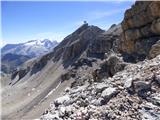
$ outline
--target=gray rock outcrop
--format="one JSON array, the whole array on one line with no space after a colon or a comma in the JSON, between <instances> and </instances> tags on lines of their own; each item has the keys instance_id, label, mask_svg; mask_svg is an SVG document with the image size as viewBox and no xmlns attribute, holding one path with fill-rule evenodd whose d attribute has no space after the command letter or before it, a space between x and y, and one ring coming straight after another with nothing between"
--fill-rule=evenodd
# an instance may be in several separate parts
<instances>
[{"instance_id":1,"label":"gray rock outcrop","mask_svg":"<svg viewBox=\"0 0 160 120\"><path fill-rule=\"evenodd\" d=\"M99 81L103 78L106 78L111 77L118 72L123 70L127 64L128 63L125 63L122 59L122 57L119 57L119 56L115 54L111 54L111 56L110 54L106 60L100 64L100 68L99 68L94 71L93 72L92 74L94 81L98 82Z\"/></svg>"},{"instance_id":2,"label":"gray rock outcrop","mask_svg":"<svg viewBox=\"0 0 160 120\"><path fill-rule=\"evenodd\" d=\"M48 113L44 114L41 118L42 120L49 119L71 119L75 120L80 119L99 119L103 120L108 119L123 119L132 120L151 119L156 120L160 118L159 107L159 101L160 95L159 82L158 84L160 72L159 70L160 66L160 56L158 56L152 60L148 60L134 64L128 64L123 71L118 72L111 78L104 79L99 82L95 82L88 84L88 83L70 88L69 91L64 93L63 97L59 98L58 101L59 101L57 106L57 99L52 103L50 108L48 109ZM129 88L133 90L132 93L129 90Z\"/></svg>"},{"instance_id":3,"label":"gray rock outcrop","mask_svg":"<svg viewBox=\"0 0 160 120\"><path fill-rule=\"evenodd\" d=\"M160 40L156 42L151 48L150 52L149 53L149 57L152 58L153 58L160 54Z\"/></svg>"}]
</instances>

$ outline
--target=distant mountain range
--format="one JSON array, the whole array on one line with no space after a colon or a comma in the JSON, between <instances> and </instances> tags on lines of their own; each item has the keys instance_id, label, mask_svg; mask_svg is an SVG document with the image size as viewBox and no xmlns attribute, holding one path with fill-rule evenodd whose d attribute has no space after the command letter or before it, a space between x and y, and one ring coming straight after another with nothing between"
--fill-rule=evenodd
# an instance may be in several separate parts
<instances>
[{"instance_id":1,"label":"distant mountain range","mask_svg":"<svg viewBox=\"0 0 160 120\"><path fill-rule=\"evenodd\" d=\"M10 53L5 54L3 57L2 55L1 61L2 65L1 63L1 68L2 72L7 73L13 72L13 71L18 68L16 67L22 64L26 61L30 59L31 59L31 57L24 55L18 55Z\"/></svg>"},{"instance_id":2,"label":"distant mountain range","mask_svg":"<svg viewBox=\"0 0 160 120\"><path fill-rule=\"evenodd\" d=\"M58 45L58 42L56 41L52 41L48 39L43 39L45 40L31 40L27 42L23 43L15 44L8 44L4 46L1 50L2 55L4 55L8 53L10 53L20 55L26 55L30 57L34 57L42 55L48 52L54 48L54 47Z\"/></svg>"},{"instance_id":3,"label":"distant mountain range","mask_svg":"<svg viewBox=\"0 0 160 120\"><path fill-rule=\"evenodd\" d=\"M58 42L56 41L52 41L48 39L43 39L45 40L31 40L27 42L16 44L8 44L4 46L1 50L1 71L5 73L9 73L16 69L17 69L18 66L22 64L28 60L32 58L41 56L53 50L54 47L58 45Z\"/></svg>"}]
</instances>

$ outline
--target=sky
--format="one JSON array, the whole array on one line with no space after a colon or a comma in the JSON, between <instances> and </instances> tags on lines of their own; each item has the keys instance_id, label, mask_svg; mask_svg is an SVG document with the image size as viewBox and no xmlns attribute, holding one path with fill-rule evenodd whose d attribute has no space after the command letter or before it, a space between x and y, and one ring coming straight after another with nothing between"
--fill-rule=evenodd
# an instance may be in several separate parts
<instances>
[{"instance_id":1,"label":"sky","mask_svg":"<svg viewBox=\"0 0 160 120\"><path fill-rule=\"evenodd\" d=\"M83 21L87 21L89 25L95 25L105 30L107 30L112 24L116 24L120 23L123 19L125 10L131 7L131 5L135 2L133 1L125 1L121 0L119 1L100 1L102 2L94 1L81 2L71 1L47 1L49 2L43 1L2 1L1 4L1 20L2 32L2 36L3 46L4 44L13 43L20 43L35 39L49 39L53 40L62 41L64 37L65 37L76 30L79 27L83 24Z\"/></svg>"}]
</instances>

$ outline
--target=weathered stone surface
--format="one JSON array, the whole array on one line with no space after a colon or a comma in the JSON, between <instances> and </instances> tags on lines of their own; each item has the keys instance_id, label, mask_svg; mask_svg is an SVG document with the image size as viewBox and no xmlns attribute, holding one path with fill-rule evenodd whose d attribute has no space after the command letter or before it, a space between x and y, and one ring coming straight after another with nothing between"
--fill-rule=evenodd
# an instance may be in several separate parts
<instances>
[{"instance_id":1,"label":"weathered stone surface","mask_svg":"<svg viewBox=\"0 0 160 120\"><path fill-rule=\"evenodd\" d=\"M99 28L95 26L90 26L87 24L85 24L83 25L78 29L70 35L63 40L58 47L56 47L54 52L55 56L55 58L58 53L60 54L58 58L62 58L63 61L66 62L79 56L83 52L86 50L90 42L95 40L96 36L98 36L100 33L105 32ZM64 48L63 49L63 50L60 49ZM62 51L62 53L59 52Z\"/></svg>"},{"instance_id":2,"label":"weathered stone surface","mask_svg":"<svg viewBox=\"0 0 160 120\"><path fill-rule=\"evenodd\" d=\"M112 97L117 94L117 92L116 88L109 87L103 91L102 92L101 96L106 100L107 98L107 101L111 99L111 97Z\"/></svg>"},{"instance_id":3,"label":"weathered stone surface","mask_svg":"<svg viewBox=\"0 0 160 120\"><path fill-rule=\"evenodd\" d=\"M158 20L154 20L151 26L151 31L156 34L159 35L160 35L160 18L156 19Z\"/></svg>"},{"instance_id":4,"label":"weathered stone surface","mask_svg":"<svg viewBox=\"0 0 160 120\"><path fill-rule=\"evenodd\" d=\"M155 43L157 44L154 44L151 48L150 52L149 53L149 57L152 58L153 58L160 54L160 40Z\"/></svg>"},{"instance_id":5,"label":"weathered stone surface","mask_svg":"<svg viewBox=\"0 0 160 120\"><path fill-rule=\"evenodd\" d=\"M69 96L65 95L65 96L58 98L54 101L55 106L58 106L62 104L66 104L64 103L70 100Z\"/></svg>"},{"instance_id":6,"label":"weathered stone surface","mask_svg":"<svg viewBox=\"0 0 160 120\"><path fill-rule=\"evenodd\" d=\"M125 61L124 63L122 59L122 58L114 54L112 54L107 58L109 59L107 59L102 63L101 64L99 69L96 69L95 72L94 70L92 74L94 81L99 82L101 82L99 81L103 78L106 78L111 77L118 72L123 70L126 65Z\"/></svg>"},{"instance_id":7,"label":"weathered stone surface","mask_svg":"<svg viewBox=\"0 0 160 120\"><path fill-rule=\"evenodd\" d=\"M108 53L112 50L116 52L118 52L118 48L120 36L121 31L122 33L121 25L112 25L110 29L100 34L94 39L92 40L90 45L89 46L87 53L88 56L91 57L95 57L104 58L104 54L107 53Z\"/></svg>"},{"instance_id":8,"label":"weathered stone surface","mask_svg":"<svg viewBox=\"0 0 160 120\"><path fill-rule=\"evenodd\" d=\"M132 7L125 12L125 16L123 21L122 22L122 28L123 32L121 36L120 49L122 52L132 55L133 53L139 55L143 54L144 55L147 57L149 57L149 52L151 48L151 46L155 44L158 39L159 41L160 35L160 2L158 1L150 1L146 2L142 1L137 1ZM150 45L147 47L143 47L141 46L145 46L146 44ZM141 48L140 50L139 52L139 48ZM137 47L138 46L139 46L141 47ZM147 41L144 41L145 40ZM144 42L141 42L142 41Z\"/></svg>"},{"instance_id":9,"label":"weathered stone surface","mask_svg":"<svg viewBox=\"0 0 160 120\"><path fill-rule=\"evenodd\" d=\"M160 11L159 13L160 9L160 2L158 1L154 1L156 2L152 2L149 6L149 9L151 13L152 17L156 18L160 17Z\"/></svg>"},{"instance_id":10,"label":"weathered stone surface","mask_svg":"<svg viewBox=\"0 0 160 120\"><path fill-rule=\"evenodd\" d=\"M151 82L141 81L140 80L136 81L134 83L134 80L131 87L133 87L134 91L135 92L140 96L144 98L145 96L146 98L146 92L151 91Z\"/></svg>"},{"instance_id":11,"label":"weathered stone surface","mask_svg":"<svg viewBox=\"0 0 160 120\"><path fill-rule=\"evenodd\" d=\"M71 92L65 92L64 96L68 96L66 101L63 103L64 99L62 99L59 105L53 105L49 108L49 112L40 117L42 120L49 119L71 119L75 120L80 119L95 119L108 120L112 119L123 120L123 119L130 120L152 119L154 120L159 119L160 115L159 114L159 105L160 95L159 97L160 92L159 83L158 84L160 72L159 70L160 66L160 56L158 56L151 60L146 60L142 62L135 64L128 64L123 71L121 71L116 74L111 78L100 80L100 83L95 82L88 84L86 83L82 86L77 86L72 87L69 91ZM132 87L133 94L127 89Z\"/></svg>"}]
</instances>

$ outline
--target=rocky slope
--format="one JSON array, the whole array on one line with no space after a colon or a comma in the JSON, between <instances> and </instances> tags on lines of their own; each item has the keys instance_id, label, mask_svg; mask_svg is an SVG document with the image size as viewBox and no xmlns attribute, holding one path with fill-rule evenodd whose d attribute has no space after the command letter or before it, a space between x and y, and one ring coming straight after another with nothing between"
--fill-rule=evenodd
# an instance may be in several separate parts
<instances>
[{"instance_id":1,"label":"rocky slope","mask_svg":"<svg viewBox=\"0 0 160 120\"><path fill-rule=\"evenodd\" d=\"M109 33L103 32L96 37L89 45L87 49L86 54L87 58L80 59L75 62L67 73L62 76L63 80L68 80L72 79L75 80L64 92L61 97L56 99L51 103L49 108L44 112L40 119L51 119L66 120L71 119L76 120L91 119L110 120L114 119L119 120L125 119L130 120L156 120L160 119L160 95L159 97L160 91L160 82L159 84L160 76L160 56L156 56L160 53L159 43L160 33L159 28L160 6L159 2L145 2L137 1L132 7L132 8L126 11L124 19L122 22L122 35L121 32L114 34L113 30L106 31ZM144 60L147 58L155 58L151 60ZM136 64L130 63L126 62L133 62ZM99 59L92 59L94 58L101 58Z\"/></svg>"},{"instance_id":2,"label":"rocky slope","mask_svg":"<svg viewBox=\"0 0 160 120\"><path fill-rule=\"evenodd\" d=\"M66 88L66 89L62 97L56 99L51 103L49 108L45 111L43 116L41 116L41 119L46 120L50 119L59 120L67 120L71 119L76 120L92 119L97 120L114 120L112 119L120 120L124 119L129 120L158 120L160 117L160 69L159 71L160 65L160 56L157 56L155 59L137 63L138 64L128 64L123 71L119 72L112 77L100 79L98 81L94 81L94 77L88 78L90 77L83 75L80 79L84 80L83 84L78 84L70 88ZM78 71L78 74L83 73L80 71Z\"/></svg>"},{"instance_id":3,"label":"rocky slope","mask_svg":"<svg viewBox=\"0 0 160 120\"><path fill-rule=\"evenodd\" d=\"M136 59L133 61L139 60L143 60L147 57L148 58L153 58L160 53L159 47L160 33L160 2L158 1L154 2L150 1L145 2L141 1L139 3L139 1L134 4L131 9L129 9L125 12L124 19L122 22L122 26L123 32L121 41L121 45L120 50L124 52L124 54L128 54L130 56L134 59Z\"/></svg>"},{"instance_id":4,"label":"rocky slope","mask_svg":"<svg viewBox=\"0 0 160 120\"><path fill-rule=\"evenodd\" d=\"M86 23L84 24L74 32L65 38L59 45L55 47L53 51L37 59L26 63L18 70L12 73L11 80L8 86L4 87L2 91L2 118L7 119L29 119L38 118L46 120L49 119L63 119L61 120L77 119L81 120L86 119L98 119L102 120L111 119L116 119L120 120L125 119L135 120L148 119L158 120L160 117L159 108L160 104L159 101L160 96L159 95L160 91L159 87L160 65L160 55L150 60L143 60L147 57L152 58L149 53L156 53L155 57L158 53L159 49L158 35L154 34L134 39L136 35L123 38L126 34L125 32L136 29L139 29L149 23L146 23L141 26L139 21L134 29L128 28L125 31L126 12L125 17L121 25L112 25L108 31L104 31L96 26L89 25ZM142 8L148 9L150 5L159 11L149 12L144 11L144 15L150 15L152 19L156 19L151 15L160 13L159 10L159 2L136 2L129 11L132 11L140 13L145 9ZM145 54L140 54L141 50L134 47L136 41L140 42L143 37L146 41L140 43L141 47L145 52ZM132 50L129 46L128 41L132 41L132 39L136 40L130 46L134 48ZM137 14L134 14L130 19L134 18ZM138 63L139 59L144 61ZM138 21L140 17L136 17ZM134 64L129 62L135 62ZM46 110L44 113L44 107Z\"/></svg>"},{"instance_id":5,"label":"rocky slope","mask_svg":"<svg viewBox=\"0 0 160 120\"><path fill-rule=\"evenodd\" d=\"M9 86L5 86L2 91L2 107L3 111L2 114L2 118L7 119L18 119L22 118L27 119L31 119L31 115L34 119L44 112L42 108L47 108L52 99L47 97L46 98L47 94L55 98L61 95L61 92L66 88L64 87L69 86L72 81L71 78L75 76L77 69L81 68L84 65L91 66L88 68L91 68L90 72L93 71L92 68L96 67L104 57L108 55L104 53L110 54L113 50L111 49L113 45L114 41L119 40L119 35L113 35L109 32L102 30L95 26L91 26L87 24L84 24L74 32L68 36L56 47L55 47L53 51L45 55L34 60L28 61L19 69L18 69L12 73L11 78L9 82ZM54 89L59 88L62 88L55 93L57 93L55 96ZM109 48L103 48L106 44ZM35 107L41 108L37 110ZM98 41L101 41L98 45ZM68 79L70 81L64 81ZM56 86L60 86L58 88ZM100 43L103 42L104 44ZM24 95L27 94L27 96Z\"/></svg>"}]
</instances>

